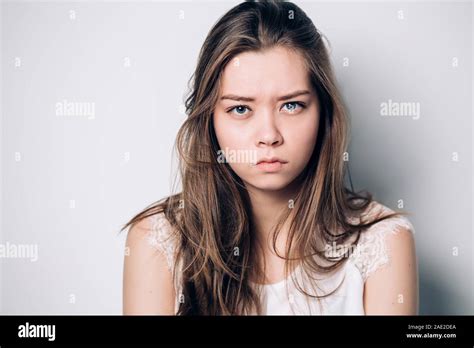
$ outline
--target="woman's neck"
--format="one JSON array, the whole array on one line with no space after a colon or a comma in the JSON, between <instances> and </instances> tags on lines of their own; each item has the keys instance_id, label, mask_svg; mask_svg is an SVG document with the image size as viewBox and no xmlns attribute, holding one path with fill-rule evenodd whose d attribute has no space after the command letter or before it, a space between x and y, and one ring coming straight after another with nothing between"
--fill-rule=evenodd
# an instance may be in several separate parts
<instances>
[{"instance_id":1,"label":"woman's neck","mask_svg":"<svg viewBox=\"0 0 474 348\"><path fill-rule=\"evenodd\" d=\"M251 204L252 216L257 240L264 246L270 246L272 240L273 234L272 234L281 213L283 213L285 209L292 209L292 202L295 198L297 190L297 184L295 183L286 186L284 189L276 191L266 190L261 190L255 187L248 187L248 191ZM279 233L279 239L282 238L283 243L286 239L289 225L287 220L283 226Z\"/></svg>"}]
</instances>

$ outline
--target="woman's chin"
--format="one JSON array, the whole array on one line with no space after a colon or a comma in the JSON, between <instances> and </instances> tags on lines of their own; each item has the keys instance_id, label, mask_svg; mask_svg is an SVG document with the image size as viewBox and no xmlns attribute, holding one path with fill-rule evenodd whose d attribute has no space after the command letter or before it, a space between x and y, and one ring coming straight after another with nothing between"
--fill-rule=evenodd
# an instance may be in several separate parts
<instances>
[{"instance_id":1,"label":"woman's chin","mask_svg":"<svg viewBox=\"0 0 474 348\"><path fill-rule=\"evenodd\" d=\"M279 177L272 177L266 176L266 177L256 180L246 181L247 187L251 189L255 189L265 191L279 191L286 188L290 182L285 178Z\"/></svg>"}]
</instances>

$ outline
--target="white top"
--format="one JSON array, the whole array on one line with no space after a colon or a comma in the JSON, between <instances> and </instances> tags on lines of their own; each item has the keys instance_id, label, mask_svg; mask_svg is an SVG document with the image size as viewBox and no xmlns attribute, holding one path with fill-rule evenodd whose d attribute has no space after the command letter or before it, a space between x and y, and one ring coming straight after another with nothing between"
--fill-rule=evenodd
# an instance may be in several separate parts
<instances>
[{"instance_id":1,"label":"white top","mask_svg":"<svg viewBox=\"0 0 474 348\"><path fill-rule=\"evenodd\" d=\"M308 287L309 281L299 265L288 278L277 283L268 284L261 286L264 314L271 315L364 315L363 298L364 284L370 274L390 262L385 237L388 233L395 234L403 228L415 233L414 227L406 217L400 216L387 219L375 224L360 234L359 242L348 258L347 262L335 273L329 276L318 275L318 278L326 277L317 281L317 286L325 292L317 291L318 295L331 292L340 284L344 276L346 276L340 288L334 294L319 300L311 298L300 292L292 280L292 276L297 278L305 291L315 294L313 287ZM151 217L152 227L148 237L149 244L163 252L167 258L169 269L173 269L176 247L176 241L170 233L172 227L164 216L164 212ZM375 216L381 212L390 213L394 211L373 200L364 215ZM179 274L174 285L177 292L175 307L175 313L177 312L181 290ZM338 248L339 253L345 251ZM178 270L182 268L180 263ZM352 222L359 221L351 219Z\"/></svg>"}]
</instances>

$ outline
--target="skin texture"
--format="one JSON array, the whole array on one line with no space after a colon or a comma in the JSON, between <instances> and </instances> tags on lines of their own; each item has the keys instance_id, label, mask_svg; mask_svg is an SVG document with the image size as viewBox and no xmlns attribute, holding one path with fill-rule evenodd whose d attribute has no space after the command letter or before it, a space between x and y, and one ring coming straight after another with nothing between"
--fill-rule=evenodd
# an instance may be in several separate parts
<instances>
[{"instance_id":1,"label":"skin texture","mask_svg":"<svg viewBox=\"0 0 474 348\"><path fill-rule=\"evenodd\" d=\"M373 273L365 282L364 297L364 306L366 315L382 315L386 314L401 315L417 315L419 311L418 265L415 250L415 242L413 234L406 229L402 229L395 234L390 234L386 237L386 241L390 262Z\"/></svg>"},{"instance_id":2,"label":"skin texture","mask_svg":"<svg viewBox=\"0 0 474 348\"><path fill-rule=\"evenodd\" d=\"M131 228L127 235L123 277L123 313L127 315L149 314L174 315L174 304L176 296L171 273L168 269L165 256L159 252L147 242L146 238L151 229L151 219L147 217Z\"/></svg>"},{"instance_id":3,"label":"skin texture","mask_svg":"<svg viewBox=\"0 0 474 348\"><path fill-rule=\"evenodd\" d=\"M269 173L248 163L228 163L243 181L249 193L253 217L256 224L258 243L264 247L262 257L266 270L266 283L275 283L284 279L284 259L279 258L271 248L271 231L278 213L283 209L288 209L289 200L294 198L297 187L295 179L305 167L315 146L319 123L319 106L317 96L311 88L309 78L302 57L286 48L276 47L262 52L245 52L237 56L224 69L220 86L219 99L214 109L213 118L216 135L221 149L255 151L257 160L275 156L287 161L279 172ZM170 272L167 268L164 256L156 253L146 242L144 236L149 223L146 219L130 229L126 242L130 255L125 257L124 282L124 314L172 314L175 293ZM416 314L418 310L418 295L417 272L414 241L410 231L402 231L386 238L390 253L391 263L377 271L366 280L364 295L364 306L367 314ZM277 241L278 253L283 254L289 225L284 225ZM251 97L254 101L220 99L228 95ZM282 100L277 99L296 91L308 91L309 93ZM303 102L305 107L298 106L295 102Z\"/></svg>"},{"instance_id":4,"label":"skin texture","mask_svg":"<svg viewBox=\"0 0 474 348\"><path fill-rule=\"evenodd\" d=\"M305 68L303 59L299 54L282 47L277 47L261 52L245 52L236 56L231 64L227 65L223 72L218 102L213 112L215 132L221 149L254 152L257 160L267 157L277 157L288 162L277 172L269 172L248 163L228 163L243 181L250 195L252 210L257 228L257 238L264 249L267 283L272 283L284 278L283 266L285 261L277 256L271 248L271 229L275 221L276 214L283 209L288 209L289 200L293 198L297 187L294 180L302 171L308 162L316 143L319 121L318 99L310 84L309 75ZM277 251L282 254L286 239L286 225L278 239ZM255 100L232 100L225 97L230 95L248 97ZM303 91L307 93L283 99L281 97L290 95L298 91Z\"/></svg>"},{"instance_id":5,"label":"skin texture","mask_svg":"<svg viewBox=\"0 0 474 348\"><path fill-rule=\"evenodd\" d=\"M248 163L228 163L243 181L251 198L252 210L257 227L257 237L265 247L265 256L274 259L269 264L269 278L280 278L282 274L280 270L284 261L276 257L270 247L271 237L269 233L275 221L276 212L287 208L290 199L294 198L296 187L294 180L306 166L315 146L319 122L318 98L311 87L308 74L304 66L304 60L296 53L280 46L261 52L245 52L236 56L232 62L225 67L222 77L219 99L213 114L215 131L221 149L243 150L256 153L256 160L275 156L287 162L279 172L267 172ZM249 97L254 101L221 99L230 95ZM297 91L306 91L308 93L281 100L280 97L289 95ZM283 248L285 236L283 231L278 245ZM304 108L295 102L305 103Z\"/></svg>"}]
</instances>

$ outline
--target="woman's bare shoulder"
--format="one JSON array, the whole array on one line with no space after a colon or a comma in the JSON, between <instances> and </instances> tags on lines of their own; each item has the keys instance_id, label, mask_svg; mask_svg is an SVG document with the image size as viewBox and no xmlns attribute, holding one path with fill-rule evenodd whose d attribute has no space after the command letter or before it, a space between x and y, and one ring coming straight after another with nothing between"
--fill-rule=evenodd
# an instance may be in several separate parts
<instances>
[{"instance_id":1,"label":"woman's bare shoulder","mask_svg":"<svg viewBox=\"0 0 474 348\"><path fill-rule=\"evenodd\" d=\"M146 217L141 220L131 227L128 233L128 238L133 241L140 243L145 247L160 251L165 257L167 261L168 268L172 269L174 254L176 250L177 242L176 234L173 229L170 223L163 212L159 212Z\"/></svg>"},{"instance_id":2,"label":"woman's bare shoulder","mask_svg":"<svg viewBox=\"0 0 474 348\"><path fill-rule=\"evenodd\" d=\"M416 314L418 310L417 289L418 283L416 249L414 236L415 228L406 215L396 215L377 222L366 231L361 234L360 247L354 258L363 278L365 285L364 306L367 314L397 314L401 315ZM367 216L371 218L379 218L397 212L378 202L373 202Z\"/></svg>"},{"instance_id":3,"label":"woman's bare shoulder","mask_svg":"<svg viewBox=\"0 0 474 348\"><path fill-rule=\"evenodd\" d=\"M404 230L414 233L415 230L413 225L407 216L401 214L395 216L384 219L378 222L371 227L371 231L385 231L389 230L394 233ZM387 216L397 212L396 211L381 203L375 200L373 200L369 205L364 213L365 217L370 220L379 218Z\"/></svg>"},{"instance_id":4,"label":"woman's bare shoulder","mask_svg":"<svg viewBox=\"0 0 474 348\"><path fill-rule=\"evenodd\" d=\"M398 215L381 220L374 224L369 228L361 233L359 241L356 250L351 257L360 271L364 281L372 274L385 265L389 264L391 254L396 253L399 247L407 249L413 248L415 228L409 219L403 215ZM362 215L363 222L369 222L394 213L395 211L381 203L373 200Z\"/></svg>"},{"instance_id":5,"label":"woman's bare shoulder","mask_svg":"<svg viewBox=\"0 0 474 348\"><path fill-rule=\"evenodd\" d=\"M166 241L161 242L161 237L167 234L164 215L156 214L144 218L132 225L128 230L126 244L125 253L123 287L123 298L124 314L174 314L174 307L175 291L167 253L165 245Z\"/></svg>"}]
</instances>

